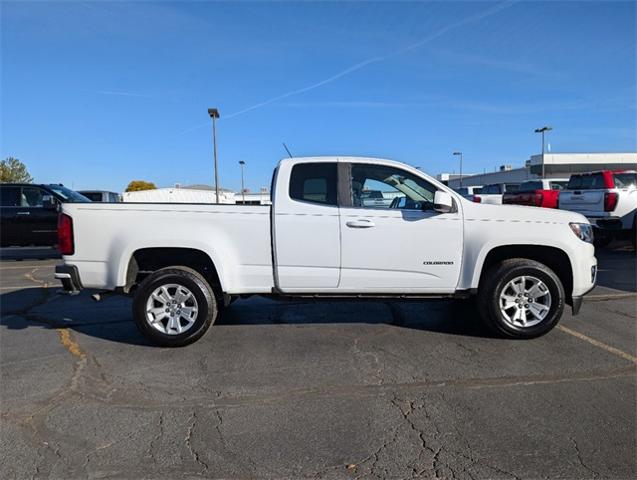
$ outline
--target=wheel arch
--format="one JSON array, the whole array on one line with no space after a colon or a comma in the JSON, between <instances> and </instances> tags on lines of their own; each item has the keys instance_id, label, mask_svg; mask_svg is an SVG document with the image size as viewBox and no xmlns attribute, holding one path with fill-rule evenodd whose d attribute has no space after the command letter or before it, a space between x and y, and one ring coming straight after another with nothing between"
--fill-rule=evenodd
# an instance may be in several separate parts
<instances>
[{"instance_id":1,"label":"wheel arch","mask_svg":"<svg viewBox=\"0 0 637 480\"><path fill-rule=\"evenodd\" d=\"M145 247L136 249L129 254L124 273L123 289L127 293L135 289L144 278L153 272L165 267L176 266L188 267L200 273L210 284L214 291L220 294L225 290L221 279L222 275L218 268L219 265L208 252L197 248L185 247Z\"/></svg>"},{"instance_id":2,"label":"wheel arch","mask_svg":"<svg viewBox=\"0 0 637 480\"><path fill-rule=\"evenodd\" d=\"M566 303L572 306L573 276L573 268L569 256L566 251L558 247L543 245L515 244L511 245L500 245L492 248L482 256L482 262L477 266L474 281L475 288L479 288L484 282L485 275L492 266L504 260L512 258L522 258L536 261L542 263L555 272L562 283L566 296Z\"/></svg>"}]
</instances>

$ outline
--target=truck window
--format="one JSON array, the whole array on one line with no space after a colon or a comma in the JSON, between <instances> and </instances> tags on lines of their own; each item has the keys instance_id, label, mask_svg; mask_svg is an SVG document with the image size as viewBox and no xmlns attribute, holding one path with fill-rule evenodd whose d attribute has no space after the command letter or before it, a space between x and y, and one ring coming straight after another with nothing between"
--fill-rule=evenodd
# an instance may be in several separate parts
<instances>
[{"instance_id":1,"label":"truck window","mask_svg":"<svg viewBox=\"0 0 637 480\"><path fill-rule=\"evenodd\" d=\"M82 195L90 200L90 201L95 202L101 202L102 200L102 193L100 192L87 192L85 191L80 194Z\"/></svg>"},{"instance_id":2,"label":"truck window","mask_svg":"<svg viewBox=\"0 0 637 480\"><path fill-rule=\"evenodd\" d=\"M0 186L0 202L2 207L20 207L20 187L16 186Z\"/></svg>"},{"instance_id":3,"label":"truck window","mask_svg":"<svg viewBox=\"0 0 637 480\"><path fill-rule=\"evenodd\" d=\"M289 192L291 198L300 201L337 206L337 164L334 162L322 162L320 163L306 163L294 165L291 172Z\"/></svg>"},{"instance_id":4,"label":"truck window","mask_svg":"<svg viewBox=\"0 0 637 480\"><path fill-rule=\"evenodd\" d=\"M21 207L42 207L43 205L42 198L43 194L43 190L37 187L22 187L21 198Z\"/></svg>"},{"instance_id":5,"label":"truck window","mask_svg":"<svg viewBox=\"0 0 637 480\"><path fill-rule=\"evenodd\" d=\"M637 186L637 173L615 173L614 178L615 188L626 188L633 187L633 188Z\"/></svg>"},{"instance_id":6,"label":"truck window","mask_svg":"<svg viewBox=\"0 0 637 480\"><path fill-rule=\"evenodd\" d=\"M568 183L568 181L550 181L549 184L551 190L561 190L565 189Z\"/></svg>"},{"instance_id":7,"label":"truck window","mask_svg":"<svg viewBox=\"0 0 637 480\"><path fill-rule=\"evenodd\" d=\"M572 175L567 185L567 189L572 190L599 189L603 189L606 188L604 178L602 173L593 173L595 174L579 175Z\"/></svg>"},{"instance_id":8,"label":"truck window","mask_svg":"<svg viewBox=\"0 0 637 480\"><path fill-rule=\"evenodd\" d=\"M543 189L543 185L541 181L528 181L522 183L519 188L518 191L523 192L528 192L536 190L541 190Z\"/></svg>"},{"instance_id":9,"label":"truck window","mask_svg":"<svg viewBox=\"0 0 637 480\"><path fill-rule=\"evenodd\" d=\"M503 193L500 184L490 184L492 185L487 185L482 188L482 194L499 194Z\"/></svg>"},{"instance_id":10,"label":"truck window","mask_svg":"<svg viewBox=\"0 0 637 480\"><path fill-rule=\"evenodd\" d=\"M351 167L351 194L353 207L374 208L395 208L420 210L433 208L433 200L436 188L418 176L397 168L372 164L359 164L353 163Z\"/></svg>"}]
</instances>

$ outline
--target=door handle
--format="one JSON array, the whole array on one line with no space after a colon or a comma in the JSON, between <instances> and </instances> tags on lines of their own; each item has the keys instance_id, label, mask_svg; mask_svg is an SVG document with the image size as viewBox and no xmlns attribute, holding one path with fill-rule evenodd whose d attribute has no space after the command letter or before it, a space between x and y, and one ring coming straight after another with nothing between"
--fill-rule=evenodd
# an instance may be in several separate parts
<instances>
[{"instance_id":1,"label":"door handle","mask_svg":"<svg viewBox=\"0 0 637 480\"><path fill-rule=\"evenodd\" d=\"M346 225L351 228L370 228L375 226L375 225L371 220L363 219L356 219L358 220L354 220L348 221L347 220Z\"/></svg>"},{"instance_id":2,"label":"door handle","mask_svg":"<svg viewBox=\"0 0 637 480\"><path fill-rule=\"evenodd\" d=\"M16 215L30 215L30 212L28 211L24 211L20 212L17 212Z\"/></svg>"}]
</instances>

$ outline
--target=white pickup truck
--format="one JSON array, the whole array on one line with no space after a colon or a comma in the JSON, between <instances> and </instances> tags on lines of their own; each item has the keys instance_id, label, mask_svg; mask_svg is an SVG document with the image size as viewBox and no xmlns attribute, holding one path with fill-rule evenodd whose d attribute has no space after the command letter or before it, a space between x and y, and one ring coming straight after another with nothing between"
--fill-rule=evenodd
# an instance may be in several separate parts
<instances>
[{"instance_id":1,"label":"white pickup truck","mask_svg":"<svg viewBox=\"0 0 637 480\"><path fill-rule=\"evenodd\" d=\"M577 212L587 217L595 229L595 236L596 244L602 246L608 243L618 234L630 232L634 247L637 240L637 171L613 171L605 170L595 172L576 174L571 175L566 188L559 193L559 208Z\"/></svg>"},{"instance_id":2,"label":"white pickup truck","mask_svg":"<svg viewBox=\"0 0 637 480\"><path fill-rule=\"evenodd\" d=\"M275 297L350 298L464 298L476 296L481 316L497 334L528 339L546 333L557 324L567 303L578 313L584 295L595 285L596 264L590 223L580 214L516 206L501 206L474 204L418 169L388 160L354 157L312 157L281 160L273 175L272 206L249 206L210 204L89 203L61 205L58 233L64 263L55 270L66 291L74 293L83 288L111 290L134 295L133 316L142 333L161 346L183 346L200 338L214 321L219 309L239 296L262 295ZM379 207L368 206L362 197L366 190L379 190L405 197L405 201Z\"/></svg>"}]
</instances>

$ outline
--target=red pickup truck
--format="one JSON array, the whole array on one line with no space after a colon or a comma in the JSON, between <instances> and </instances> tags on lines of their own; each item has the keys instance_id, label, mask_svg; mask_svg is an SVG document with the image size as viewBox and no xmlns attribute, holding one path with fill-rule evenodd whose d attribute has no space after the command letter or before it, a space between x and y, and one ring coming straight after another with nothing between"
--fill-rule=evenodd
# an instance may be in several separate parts
<instances>
[{"instance_id":1,"label":"red pickup truck","mask_svg":"<svg viewBox=\"0 0 637 480\"><path fill-rule=\"evenodd\" d=\"M559 191L566 187L569 179L539 179L527 181L522 183L517 191L504 193L502 201L503 204L512 204L532 206L548 208L558 208Z\"/></svg>"}]
</instances>

